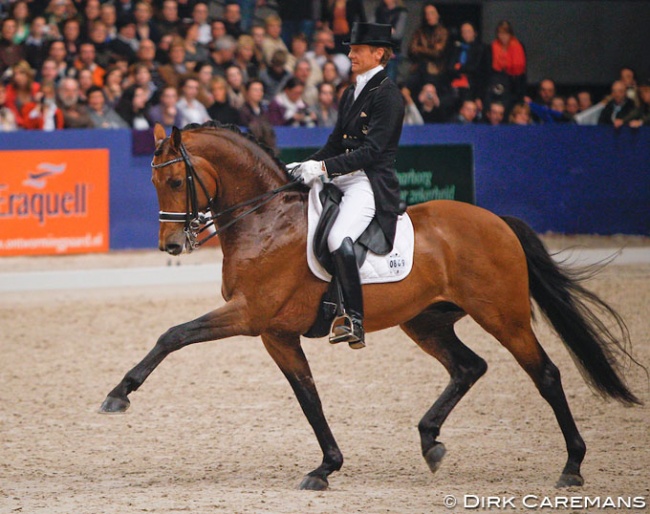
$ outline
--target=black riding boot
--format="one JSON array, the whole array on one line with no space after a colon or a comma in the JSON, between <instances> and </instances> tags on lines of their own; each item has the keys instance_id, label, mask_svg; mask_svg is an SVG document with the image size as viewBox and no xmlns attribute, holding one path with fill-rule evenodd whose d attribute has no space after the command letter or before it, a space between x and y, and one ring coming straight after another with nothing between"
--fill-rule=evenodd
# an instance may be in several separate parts
<instances>
[{"instance_id":1,"label":"black riding boot","mask_svg":"<svg viewBox=\"0 0 650 514\"><path fill-rule=\"evenodd\" d=\"M351 238L345 238L340 246L332 255L338 279L341 286L345 311L347 315L345 323L335 326L333 333L330 337L330 343L348 342L351 348L358 349L365 347L363 323L363 300L359 272Z\"/></svg>"}]
</instances>

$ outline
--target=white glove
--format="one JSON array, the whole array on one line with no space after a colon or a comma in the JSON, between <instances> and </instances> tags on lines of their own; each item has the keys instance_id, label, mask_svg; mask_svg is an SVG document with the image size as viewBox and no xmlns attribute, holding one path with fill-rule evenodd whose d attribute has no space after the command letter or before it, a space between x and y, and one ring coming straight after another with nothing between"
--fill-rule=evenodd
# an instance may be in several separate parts
<instances>
[{"instance_id":1,"label":"white glove","mask_svg":"<svg viewBox=\"0 0 650 514\"><path fill-rule=\"evenodd\" d=\"M294 180L298 180L299 176L299 173L296 173L299 166L300 166L301 162L293 162L286 164L285 167L289 174Z\"/></svg>"},{"instance_id":2,"label":"white glove","mask_svg":"<svg viewBox=\"0 0 650 514\"><path fill-rule=\"evenodd\" d=\"M326 175L325 166L323 161L308 160L302 163L295 169L293 174L298 177L305 184L309 185L314 180Z\"/></svg>"}]
</instances>

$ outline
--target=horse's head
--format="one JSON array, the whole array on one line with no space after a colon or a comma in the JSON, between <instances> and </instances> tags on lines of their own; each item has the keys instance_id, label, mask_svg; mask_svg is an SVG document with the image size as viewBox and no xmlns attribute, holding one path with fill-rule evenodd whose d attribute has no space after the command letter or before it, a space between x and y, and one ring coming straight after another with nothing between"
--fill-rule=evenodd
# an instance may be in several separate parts
<instances>
[{"instance_id":1,"label":"horse's head","mask_svg":"<svg viewBox=\"0 0 650 514\"><path fill-rule=\"evenodd\" d=\"M152 182L156 188L160 211L159 249L176 256L185 250L190 251L194 248L203 213L209 210L216 190L216 178L211 173L207 160L189 154L184 142L182 132L174 126L170 138L166 138L165 129L159 124L155 124L154 135L156 148L152 162Z\"/></svg>"}]
</instances>

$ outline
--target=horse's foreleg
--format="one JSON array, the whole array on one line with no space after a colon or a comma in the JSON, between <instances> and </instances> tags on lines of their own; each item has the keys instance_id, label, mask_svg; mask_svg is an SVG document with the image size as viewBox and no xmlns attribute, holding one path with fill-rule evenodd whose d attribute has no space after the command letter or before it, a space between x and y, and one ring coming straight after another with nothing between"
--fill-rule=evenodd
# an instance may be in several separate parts
<instances>
[{"instance_id":1,"label":"horse's foreleg","mask_svg":"<svg viewBox=\"0 0 650 514\"><path fill-rule=\"evenodd\" d=\"M487 363L463 344L455 334L453 324L465 314L461 312L439 312L433 307L401 326L401 327L425 352L439 360L450 374L450 381L441 395L423 417L418 426L420 434L422 453L431 471L435 473L440 466L446 451L444 445L437 440L442 425L453 409L473 385L487 370Z\"/></svg>"},{"instance_id":2,"label":"horse's foreleg","mask_svg":"<svg viewBox=\"0 0 650 514\"><path fill-rule=\"evenodd\" d=\"M340 469L343 463L343 457L326 420L309 365L300 344L300 338L298 334L263 334L262 339L267 350L288 380L298 400L303 411L316 435L323 454L323 460L320 466L306 475L300 484L299 488L309 490L325 490L328 486L328 477L331 473Z\"/></svg>"},{"instance_id":3,"label":"horse's foreleg","mask_svg":"<svg viewBox=\"0 0 650 514\"><path fill-rule=\"evenodd\" d=\"M128 395L139 388L146 379L165 358L169 354L191 344L224 338L230 336L247 334L249 329L246 323L244 314L243 303L232 301L222 307L189 322L171 328L160 337L152 350L133 368L127 373L119 384L110 392L100 408L100 412L112 413L123 412L127 410L130 404Z\"/></svg>"}]
</instances>

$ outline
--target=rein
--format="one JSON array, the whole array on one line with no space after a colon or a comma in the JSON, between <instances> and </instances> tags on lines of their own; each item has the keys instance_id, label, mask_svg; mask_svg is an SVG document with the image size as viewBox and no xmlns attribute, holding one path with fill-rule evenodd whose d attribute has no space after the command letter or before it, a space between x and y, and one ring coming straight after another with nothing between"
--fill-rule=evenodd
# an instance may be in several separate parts
<instances>
[{"instance_id":1,"label":"rein","mask_svg":"<svg viewBox=\"0 0 650 514\"><path fill-rule=\"evenodd\" d=\"M281 192L296 186L300 182L292 181L257 196L215 213L207 213L198 211L198 201L196 185L197 181L208 201L207 209L212 210L214 199L209 194L205 185L196 172L191 162L190 157L184 145L180 143L180 156L162 163L154 164L153 158L151 164L152 169L158 169L184 161L186 173L186 212L171 212L159 211L159 222L179 222L185 224L184 231L190 252L242 219L260 208ZM249 209L234 217L228 222L217 229L213 229L209 235L200 240L198 238L199 234L215 225L215 221L220 217L252 204L257 204Z\"/></svg>"}]
</instances>

